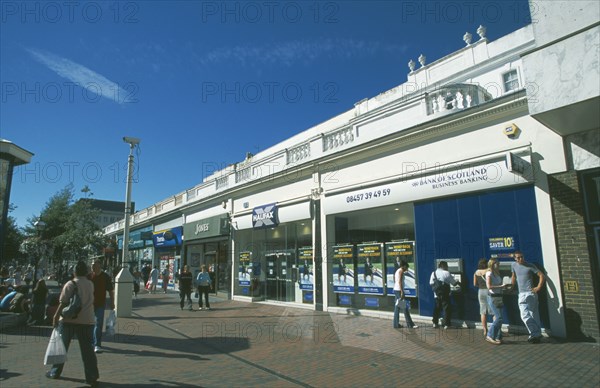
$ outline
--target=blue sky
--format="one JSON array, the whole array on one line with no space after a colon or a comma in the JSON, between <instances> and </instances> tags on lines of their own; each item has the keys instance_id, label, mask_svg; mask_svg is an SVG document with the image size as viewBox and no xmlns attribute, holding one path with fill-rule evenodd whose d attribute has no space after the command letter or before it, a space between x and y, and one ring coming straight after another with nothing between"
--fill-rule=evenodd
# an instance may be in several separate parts
<instances>
[{"instance_id":1,"label":"blue sky","mask_svg":"<svg viewBox=\"0 0 600 388\"><path fill-rule=\"evenodd\" d=\"M196 185L215 170L243 160L247 152L257 153L299 132L352 108L357 101L379 94L406 81L408 61L424 53L429 63L465 46L461 36L468 31L477 39L476 28L481 24L487 27L488 40L495 40L531 22L527 0L445 2L441 1L166 1L54 2L1 0L0 63L1 96L0 115L0 136L34 153L31 164L15 169L10 202L18 207L12 214L22 227L30 217L37 215L51 196L72 182L77 192L87 184L97 199L124 201L128 145L121 140L124 135L142 139L132 197L138 210Z\"/></svg>"}]
</instances>

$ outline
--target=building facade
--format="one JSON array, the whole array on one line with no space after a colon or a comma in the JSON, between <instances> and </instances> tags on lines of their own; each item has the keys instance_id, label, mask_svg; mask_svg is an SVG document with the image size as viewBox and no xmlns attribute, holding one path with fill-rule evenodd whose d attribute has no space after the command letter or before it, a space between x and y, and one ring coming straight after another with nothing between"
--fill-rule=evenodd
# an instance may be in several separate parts
<instances>
[{"instance_id":1,"label":"building facade","mask_svg":"<svg viewBox=\"0 0 600 388\"><path fill-rule=\"evenodd\" d=\"M155 222L180 213L184 239L181 261L196 270L203 264L211 267L220 289L233 299L277 303L336 312L359 311L364 315L391 317L393 309L393 274L400 260L409 261L410 273L407 291L413 316L430 319L434 302L428 279L439 260L446 260L461 285L453 291L454 324L472 326L479 321L477 294L471 280L479 258L499 258L503 276L509 279L513 253L518 250L546 273L547 284L540 298L542 324L547 332L558 337L569 337L578 316L582 338L598 338L598 326L588 321L599 307L580 307L581 300L597 301L594 269L598 258L594 241L597 225L596 180L600 153L591 139L600 126L589 117L588 128L576 138L585 137L586 165L593 167L580 171L572 165L582 154L567 135L544 122L544 112L532 114L532 101L531 86L526 67L528 56L545 55L532 24L490 43L481 25L476 43L465 35L465 47L428 65L421 55L419 68L411 59L406 82L378 96L358 102L354 108L204 179L201 184L132 215L132 225L158 230L166 226ZM522 329L516 295L506 295L506 314L509 327ZM107 235L122 233L123 220L104 229ZM564 236L560 230L575 221L579 232ZM574 280L581 292L570 292ZM581 254L573 254L570 246L577 246ZM597 24L585 33L599 32Z\"/></svg>"}]
</instances>

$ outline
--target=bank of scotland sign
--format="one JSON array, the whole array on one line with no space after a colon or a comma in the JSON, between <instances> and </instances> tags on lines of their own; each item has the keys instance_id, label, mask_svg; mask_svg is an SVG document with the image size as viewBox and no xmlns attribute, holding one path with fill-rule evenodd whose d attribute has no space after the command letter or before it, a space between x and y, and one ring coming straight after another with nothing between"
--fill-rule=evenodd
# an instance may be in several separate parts
<instances>
[{"instance_id":1,"label":"bank of scotland sign","mask_svg":"<svg viewBox=\"0 0 600 388\"><path fill-rule=\"evenodd\" d=\"M252 224L254 229L258 229L274 227L279 224L278 213L278 209L276 204L267 204L253 209L252 218Z\"/></svg>"}]
</instances>

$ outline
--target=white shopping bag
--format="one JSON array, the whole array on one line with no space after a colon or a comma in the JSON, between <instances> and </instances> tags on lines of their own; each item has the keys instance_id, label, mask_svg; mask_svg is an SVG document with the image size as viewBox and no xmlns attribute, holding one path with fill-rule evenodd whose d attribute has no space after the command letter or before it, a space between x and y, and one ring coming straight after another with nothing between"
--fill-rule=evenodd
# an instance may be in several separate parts
<instances>
[{"instance_id":1,"label":"white shopping bag","mask_svg":"<svg viewBox=\"0 0 600 388\"><path fill-rule=\"evenodd\" d=\"M44 361L44 365L48 365L61 364L65 363L67 359L67 352L62 339L60 332L55 328L52 333L45 355Z\"/></svg>"},{"instance_id":2,"label":"white shopping bag","mask_svg":"<svg viewBox=\"0 0 600 388\"><path fill-rule=\"evenodd\" d=\"M114 310L111 310L109 315L106 320L106 334L109 335L114 335L115 331L116 323L116 315Z\"/></svg>"}]
</instances>

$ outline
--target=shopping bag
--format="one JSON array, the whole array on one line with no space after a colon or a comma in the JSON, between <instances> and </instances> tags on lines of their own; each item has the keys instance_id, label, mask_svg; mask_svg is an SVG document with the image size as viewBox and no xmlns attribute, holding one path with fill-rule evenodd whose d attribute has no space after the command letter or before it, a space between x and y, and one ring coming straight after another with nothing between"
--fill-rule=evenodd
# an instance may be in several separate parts
<instances>
[{"instance_id":1,"label":"shopping bag","mask_svg":"<svg viewBox=\"0 0 600 388\"><path fill-rule=\"evenodd\" d=\"M55 328L52 333L45 355L44 361L44 365L62 364L66 362L67 358L67 352L62 339L60 332Z\"/></svg>"},{"instance_id":2,"label":"shopping bag","mask_svg":"<svg viewBox=\"0 0 600 388\"><path fill-rule=\"evenodd\" d=\"M116 315L114 310L111 310L106 320L106 334L109 335L114 335L115 331L116 323Z\"/></svg>"}]
</instances>

